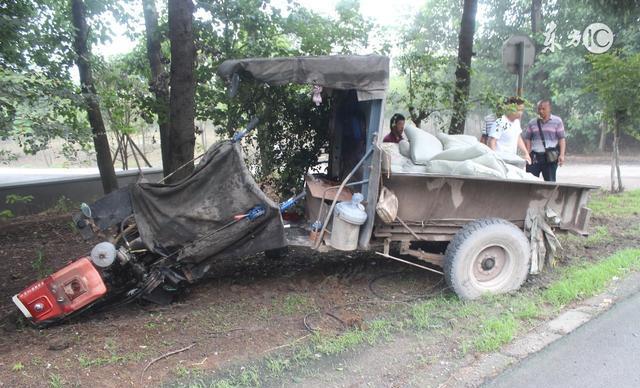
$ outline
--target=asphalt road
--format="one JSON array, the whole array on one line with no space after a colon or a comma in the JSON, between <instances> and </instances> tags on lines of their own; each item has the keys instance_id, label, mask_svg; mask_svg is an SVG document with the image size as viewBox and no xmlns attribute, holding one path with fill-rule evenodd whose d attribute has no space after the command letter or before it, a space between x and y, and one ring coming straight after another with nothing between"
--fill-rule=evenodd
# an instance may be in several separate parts
<instances>
[{"instance_id":1,"label":"asphalt road","mask_svg":"<svg viewBox=\"0 0 640 388\"><path fill-rule=\"evenodd\" d=\"M602 388L600 387L633 388L640 387L640 312L640 292L618 303L608 311L577 329L572 333L560 339L541 351L528 357L505 372L492 381L483 385L484 388L515 387L543 387L548 388L559 387Z\"/></svg>"},{"instance_id":2,"label":"asphalt road","mask_svg":"<svg viewBox=\"0 0 640 388\"><path fill-rule=\"evenodd\" d=\"M557 178L558 182L598 185L605 189L610 189L610 177L611 169L610 165L604 164L598 164L569 163L557 169ZM623 185L625 189L636 189L640 188L640 165L636 164L623 164L621 167L621 173Z\"/></svg>"}]
</instances>

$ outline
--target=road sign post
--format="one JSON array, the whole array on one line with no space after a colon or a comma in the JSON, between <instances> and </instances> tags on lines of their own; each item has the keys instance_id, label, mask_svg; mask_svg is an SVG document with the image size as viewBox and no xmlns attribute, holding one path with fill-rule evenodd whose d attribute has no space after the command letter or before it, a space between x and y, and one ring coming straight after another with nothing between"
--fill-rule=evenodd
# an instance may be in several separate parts
<instances>
[{"instance_id":1,"label":"road sign post","mask_svg":"<svg viewBox=\"0 0 640 388\"><path fill-rule=\"evenodd\" d=\"M510 73L517 75L516 96L522 96L523 90L524 75L533 64L535 57L535 44L528 36L522 35L513 35L503 44L502 51L502 60L503 64Z\"/></svg>"}]
</instances>

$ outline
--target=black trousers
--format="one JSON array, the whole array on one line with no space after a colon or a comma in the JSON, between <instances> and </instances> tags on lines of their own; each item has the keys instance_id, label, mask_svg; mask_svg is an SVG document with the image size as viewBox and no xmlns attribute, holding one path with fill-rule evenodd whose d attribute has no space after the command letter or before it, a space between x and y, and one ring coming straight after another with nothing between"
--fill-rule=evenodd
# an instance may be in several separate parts
<instances>
[{"instance_id":1,"label":"black trousers","mask_svg":"<svg viewBox=\"0 0 640 388\"><path fill-rule=\"evenodd\" d=\"M541 172L545 181L556 182L556 173L558 165L557 161L552 163L547 163L544 153L531 152L530 157L531 155L532 164L526 166L526 171L539 178Z\"/></svg>"}]
</instances>

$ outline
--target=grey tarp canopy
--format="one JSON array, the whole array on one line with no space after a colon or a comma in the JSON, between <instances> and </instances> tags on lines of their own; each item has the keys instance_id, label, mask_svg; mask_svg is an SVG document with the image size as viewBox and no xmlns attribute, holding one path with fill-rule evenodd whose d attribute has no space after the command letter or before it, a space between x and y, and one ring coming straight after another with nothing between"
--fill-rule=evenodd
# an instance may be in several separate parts
<instances>
[{"instance_id":1,"label":"grey tarp canopy","mask_svg":"<svg viewBox=\"0 0 640 388\"><path fill-rule=\"evenodd\" d=\"M218 68L217 74L226 81L231 81L235 73L241 76L250 76L256 80L274 86L292 83L319 85L326 88L357 91L359 100L384 99L385 92L388 87L389 71L389 57L374 54L362 56L347 55L307 57L256 58L224 61Z\"/></svg>"},{"instance_id":2,"label":"grey tarp canopy","mask_svg":"<svg viewBox=\"0 0 640 388\"><path fill-rule=\"evenodd\" d=\"M263 251L287 246L278 205L269 199L260 189L244 164L239 144L228 141L222 141L211 146L191 175L177 184L161 184L143 183L131 185L131 200L140 236L150 250L163 255L179 252L174 257L177 261L194 265L192 269L196 278L202 276L209 268L211 261L232 258L237 258ZM267 213L253 221L245 219L226 226L236 215L244 214L256 205L263 205Z\"/></svg>"}]
</instances>

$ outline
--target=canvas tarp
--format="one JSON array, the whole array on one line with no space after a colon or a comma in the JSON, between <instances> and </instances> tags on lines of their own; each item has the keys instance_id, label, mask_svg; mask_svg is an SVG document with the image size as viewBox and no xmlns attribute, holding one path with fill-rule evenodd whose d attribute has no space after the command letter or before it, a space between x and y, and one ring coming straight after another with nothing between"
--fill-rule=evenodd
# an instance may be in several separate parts
<instances>
[{"instance_id":1,"label":"canvas tarp","mask_svg":"<svg viewBox=\"0 0 640 388\"><path fill-rule=\"evenodd\" d=\"M140 236L150 250L163 256L177 252L173 257L180 262L200 265L201 272L206 272L207 263L213 260L228 258L238 258L266 250L279 248L287 245L278 205L264 195L244 164L239 143L223 141L213 145L208 151L190 176L181 182L172 185L144 183L133 185L131 189L131 199ZM246 218L229 225L236 215L245 214L256 205L264 206L266 214L252 221Z\"/></svg>"},{"instance_id":2,"label":"canvas tarp","mask_svg":"<svg viewBox=\"0 0 640 388\"><path fill-rule=\"evenodd\" d=\"M234 73L244 77L249 76L256 80L274 86L292 83L318 85L327 88L358 91L358 100L384 99L385 92L388 87L389 73L389 57L374 54L362 56L351 55L333 56L274 58L254 58L224 61L218 68L218 75L227 81L231 81Z\"/></svg>"}]
</instances>

